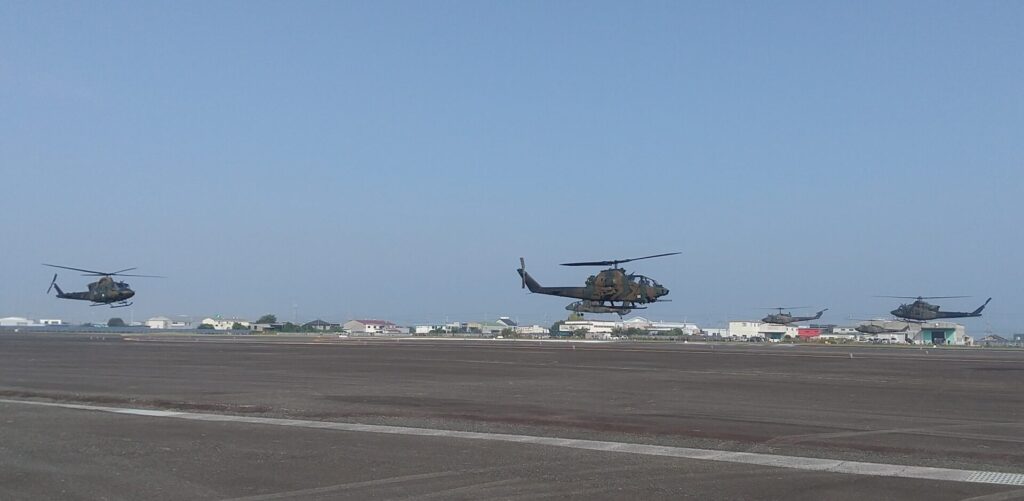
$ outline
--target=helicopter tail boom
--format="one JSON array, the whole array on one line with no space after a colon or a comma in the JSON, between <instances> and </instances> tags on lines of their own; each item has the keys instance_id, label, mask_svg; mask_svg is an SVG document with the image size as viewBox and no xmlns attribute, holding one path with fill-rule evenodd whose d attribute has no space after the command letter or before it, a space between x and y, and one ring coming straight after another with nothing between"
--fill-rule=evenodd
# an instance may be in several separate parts
<instances>
[{"instance_id":1,"label":"helicopter tail boom","mask_svg":"<svg viewBox=\"0 0 1024 501\"><path fill-rule=\"evenodd\" d=\"M532 293L536 293L564 297L584 299L588 298L585 288L577 287L546 287L539 284L525 269L525 263L523 258L520 258L521 262L521 267L517 269L522 281L522 287L527 289Z\"/></svg>"},{"instance_id":2,"label":"helicopter tail boom","mask_svg":"<svg viewBox=\"0 0 1024 501\"><path fill-rule=\"evenodd\" d=\"M530 289L530 292L537 293L546 293L546 288L542 286L534 279L528 273L525 268L525 259L521 256L520 259L521 267L517 271L521 277L522 283L522 288Z\"/></svg>"}]
</instances>

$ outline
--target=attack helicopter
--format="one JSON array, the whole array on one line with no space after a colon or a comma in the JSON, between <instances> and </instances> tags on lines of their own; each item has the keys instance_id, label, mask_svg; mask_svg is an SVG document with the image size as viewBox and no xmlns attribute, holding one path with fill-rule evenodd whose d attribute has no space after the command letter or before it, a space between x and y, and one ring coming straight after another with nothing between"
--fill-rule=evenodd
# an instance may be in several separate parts
<instances>
[{"instance_id":1,"label":"attack helicopter","mask_svg":"<svg viewBox=\"0 0 1024 501\"><path fill-rule=\"evenodd\" d=\"M823 309L817 312L814 316L800 317L794 316L789 312L785 312L782 310L804 308L807 307L775 307L766 309L778 310L778 313L768 315L761 320L762 322L771 324L784 325L788 325L792 323L797 322L819 319L828 308Z\"/></svg>"},{"instance_id":2,"label":"attack helicopter","mask_svg":"<svg viewBox=\"0 0 1024 501\"><path fill-rule=\"evenodd\" d=\"M46 294L56 288L57 298L90 301L94 303L89 306L108 305L112 308L117 308L130 306L134 303L127 301L136 294L127 282L114 280L114 276L123 276L157 278L166 278L162 276L130 274L123 273L137 269L133 267L112 272L103 272L43 263L46 266L83 272L83 276L97 276L101 278L97 281L88 284L88 291L76 292L65 292L56 284L57 274L55 273Z\"/></svg>"},{"instance_id":3,"label":"attack helicopter","mask_svg":"<svg viewBox=\"0 0 1024 501\"><path fill-rule=\"evenodd\" d=\"M526 271L524 258L520 258L521 267L517 270L522 279L522 288L527 288L533 293L580 299L565 308L577 313L613 313L623 316L635 309L644 309L643 304L668 301L660 298L668 294L669 290L651 278L638 274L628 273L618 265L633 261L681 254L675 252L635 258L601 261L562 263L562 266L611 266L589 277L583 287L543 287Z\"/></svg>"},{"instance_id":4,"label":"attack helicopter","mask_svg":"<svg viewBox=\"0 0 1024 501\"><path fill-rule=\"evenodd\" d=\"M895 296L877 296L881 297L907 299L915 299L912 303L907 304L905 303L890 312L894 316L909 321L922 322L946 318L959 318L978 317L982 316L982 312L992 298L988 298L982 305L972 312L964 312L940 311L940 306L928 303L925 299L942 299L963 298L969 296L937 296L929 297L919 296L915 297Z\"/></svg>"}]
</instances>

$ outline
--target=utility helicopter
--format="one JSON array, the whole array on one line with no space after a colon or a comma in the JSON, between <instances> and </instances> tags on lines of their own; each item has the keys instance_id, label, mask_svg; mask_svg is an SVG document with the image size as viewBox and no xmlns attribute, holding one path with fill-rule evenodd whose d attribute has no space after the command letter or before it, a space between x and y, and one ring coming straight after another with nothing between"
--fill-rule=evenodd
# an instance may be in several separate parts
<instances>
[{"instance_id":1,"label":"utility helicopter","mask_svg":"<svg viewBox=\"0 0 1024 501\"><path fill-rule=\"evenodd\" d=\"M871 335L901 333L909 332L910 326L908 322L902 329L889 328L884 325L884 319L882 325L875 323L877 320L872 320L857 325L854 329L858 332Z\"/></svg>"},{"instance_id":2,"label":"utility helicopter","mask_svg":"<svg viewBox=\"0 0 1024 501\"><path fill-rule=\"evenodd\" d=\"M522 280L522 287L527 288L533 293L580 299L565 308L578 313L613 313L623 316L635 309L644 309L643 304L668 301L660 298L668 294L669 290L651 278L638 274L628 273L618 265L637 260L675 255L680 253L675 252L635 258L615 260L583 262L562 263L562 266L611 266L589 277L583 287L543 287L526 271L524 258L520 258L521 267L517 270Z\"/></svg>"},{"instance_id":3,"label":"utility helicopter","mask_svg":"<svg viewBox=\"0 0 1024 501\"><path fill-rule=\"evenodd\" d=\"M881 297L905 299L914 299L913 303L905 303L890 312L895 317L909 321L922 322L946 318L958 318L981 317L984 309L992 298L988 298L981 306L971 312L940 311L940 306L928 303L925 299L942 299L963 298L969 296L937 296L929 297L919 296L915 297L895 296L876 296Z\"/></svg>"},{"instance_id":4,"label":"utility helicopter","mask_svg":"<svg viewBox=\"0 0 1024 501\"><path fill-rule=\"evenodd\" d=\"M99 276L100 280L88 284L88 291L76 292L65 292L56 284L57 274L55 273L46 294L52 290L56 289L57 297L63 299L83 300L92 302L91 306L108 305L112 308L117 308L130 306L134 303L127 301L136 294L127 282L114 280L115 276L145 277L154 278L166 278L161 276L130 274L123 273L134 270L134 267L111 272L103 272L43 263L46 266L83 272L83 276Z\"/></svg>"},{"instance_id":5,"label":"utility helicopter","mask_svg":"<svg viewBox=\"0 0 1024 501\"><path fill-rule=\"evenodd\" d=\"M782 310L805 308L807 307L774 307L765 309L778 310L778 313L770 314L763 318L761 321L765 323L781 325L788 325L792 323L819 319L828 308L823 309L819 311L813 316L800 317L794 316L789 312L785 312Z\"/></svg>"}]
</instances>

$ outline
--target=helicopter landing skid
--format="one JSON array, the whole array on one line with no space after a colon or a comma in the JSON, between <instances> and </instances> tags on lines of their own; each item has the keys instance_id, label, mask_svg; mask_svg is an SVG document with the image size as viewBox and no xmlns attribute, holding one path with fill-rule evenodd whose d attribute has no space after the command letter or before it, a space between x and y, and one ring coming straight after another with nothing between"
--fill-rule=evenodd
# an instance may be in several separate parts
<instances>
[{"instance_id":1,"label":"helicopter landing skid","mask_svg":"<svg viewBox=\"0 0 1024 501\"><path fill-rule=\"evenodd\" d=\"M89 306L100 306L109 305L110 308L120 308L132 306L133 302L125 302L121 302L112 304L108 303L94 303Z\"/></svg>"}]
</instances>

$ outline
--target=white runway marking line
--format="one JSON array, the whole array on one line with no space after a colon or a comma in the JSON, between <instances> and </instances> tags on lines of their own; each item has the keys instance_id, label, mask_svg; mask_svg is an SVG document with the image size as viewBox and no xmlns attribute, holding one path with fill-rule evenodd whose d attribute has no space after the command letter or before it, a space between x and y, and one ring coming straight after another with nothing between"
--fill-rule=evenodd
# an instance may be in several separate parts
<instances>
[{"instance_id":1,"label":"white runway marking line","mask_svg":"<svg viewBox=\"0 0 1024 501\"><path fill-rule=\"evenodd\" d=\"M240 423L400 435L438 437L507 442L588 450L714 461L846 474L907 478L988 484L1024 486L1024 474L875 463L706 449L536 436L363 424L199 413L110 407L25 400L0 399L2 404L42 406L140 416L182 419L195 421Z\"/></svg>"}]
</instances>

